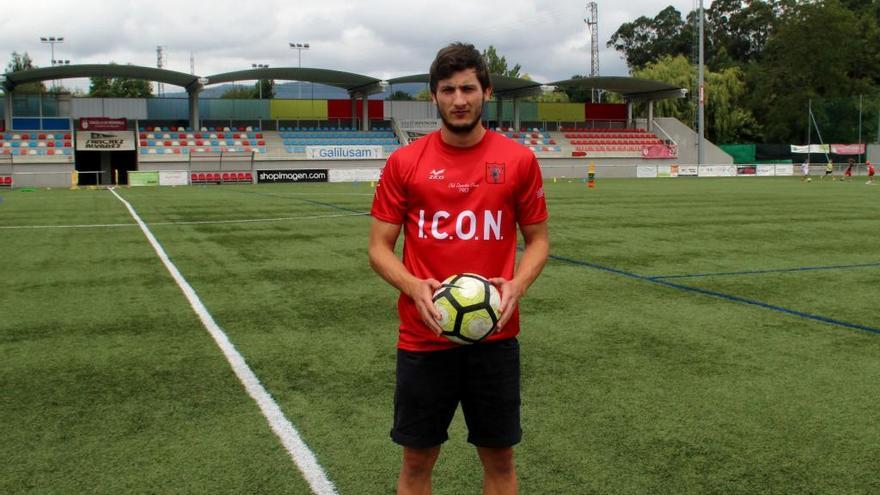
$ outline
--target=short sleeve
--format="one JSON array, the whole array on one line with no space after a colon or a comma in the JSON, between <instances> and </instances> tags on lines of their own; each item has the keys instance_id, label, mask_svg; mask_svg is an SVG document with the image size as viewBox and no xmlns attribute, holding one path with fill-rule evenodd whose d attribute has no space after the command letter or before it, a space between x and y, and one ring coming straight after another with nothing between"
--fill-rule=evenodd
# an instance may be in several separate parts
<instances>
[{"instance_id":1,"label":"short sleeve","mask_svg":"<svg viewBox=\"0 0 880 495\"><path fill-rule=\"evenodd\" d=\"M542 222L548 219L548 214L543 185L543 181L540 168L534 155L531 155L531 160L526 161L518 181L516 191L517 213L517 223L521 225L528 225Z\"/></svg>"},{"instance_id":2,"label":"short sleeve","mask_svg":"<svg viewBox=\"0 0 880 495\"><path fill-rule=\"evenodd\" d=\"M400 163L395 152L388 159L385 166L380 173L380 177L375 192L370 215L379 220L398 225L403 223L407 206L406 202L405 189L401 176Z\"/></svg>"}]
</instances>

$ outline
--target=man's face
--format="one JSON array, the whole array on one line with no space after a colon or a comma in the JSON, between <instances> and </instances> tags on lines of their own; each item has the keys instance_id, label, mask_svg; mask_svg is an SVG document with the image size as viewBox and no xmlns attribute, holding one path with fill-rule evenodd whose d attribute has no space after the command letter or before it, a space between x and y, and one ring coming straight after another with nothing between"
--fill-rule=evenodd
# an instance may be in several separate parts
<instances>
[{"instance_id":1,"label":"man's face","mask_svg":"<svg viewBox=\"0 0 880 495\"><path fill-rule=\"evenodd\" d=\"M439 81L436 92L432 96L445 126L450 131L457 134L469 134L481 121L483 103L491 96L491 89L483 89L477 77L475 69L467 69L454 73L451 77Z\"/></svg>"}]
</instances>

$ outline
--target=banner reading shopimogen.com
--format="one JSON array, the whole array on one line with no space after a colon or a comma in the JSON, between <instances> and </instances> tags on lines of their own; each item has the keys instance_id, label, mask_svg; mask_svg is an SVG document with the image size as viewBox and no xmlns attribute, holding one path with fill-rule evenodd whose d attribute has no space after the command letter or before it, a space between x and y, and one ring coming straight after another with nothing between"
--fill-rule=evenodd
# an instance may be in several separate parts
<instances>
[{"instance_id":1,"label":"banner reading shopimogen.com","mask_svg":"<svg viewBox=\"0 0 880 495\"><path fill-rule=\"evenodd\" d=\"M328 182L328 169L287 169L283 170L256 170L257 183L285 183L308 182Z\"/></svg>"},{"instance_id":2,"label":"banner reading shopimogen.com","mask_svg":"<svg viewBox=\"0 0 880 495\"><path fill-rule=\"evenodd\" d=\"M76 131L76 149L82 151L130 151L135 150L135 141L133 131Z\"/></svg>"}]
</instances>

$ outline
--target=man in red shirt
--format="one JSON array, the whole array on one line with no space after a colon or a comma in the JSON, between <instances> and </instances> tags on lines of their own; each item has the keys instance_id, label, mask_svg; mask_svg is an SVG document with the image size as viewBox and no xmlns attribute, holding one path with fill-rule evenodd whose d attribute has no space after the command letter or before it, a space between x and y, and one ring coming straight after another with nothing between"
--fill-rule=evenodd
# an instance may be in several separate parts
<instances>
[{"instance_id":1,"label":"man in red shirt","mask_svg":"<svg viewBox=\"0 0 880 495\"><path fill-rule=\"evenodd\" d=\"M873 184L874 174L875 176L875 171L874 167L871 163L870 161L866 161L867 170L868 176L868 180L865 184Z\"/></svg>"},{"instance_id":2,"label":"man in red shirt","mask_svg":"<svg viewBox=\"0 0 880 495\"><path fill-rule=\"evenodd\" d=\"M400 321L397 357L397 381L392 439L403 446L403 461L397 485L399 494L431 493L431 474L457 405L461 403L468 429L468 441L476 446L484 471L483 493L511 494L518 493L512 447L521 440L520 414L519 333L518 301L540 273L549 253L546 205L539 166L532 151L499 134L486 130L481 124L482 109L493 89L483 57L472 45L454 43L439 51L430 69L430 90L442 121L440 129L393 153L387 160L373 201L369 251L371 267L399 291L398 310ZM484 275L501 290L501 314L496 331L481 343L462 347L441 336L438 313L431 296L444 278L464 271ZM403 260L394 255L394 247L402 229L404 234ZM517 226L526 246L516 266Z\"/></svg>"}]
</instances>

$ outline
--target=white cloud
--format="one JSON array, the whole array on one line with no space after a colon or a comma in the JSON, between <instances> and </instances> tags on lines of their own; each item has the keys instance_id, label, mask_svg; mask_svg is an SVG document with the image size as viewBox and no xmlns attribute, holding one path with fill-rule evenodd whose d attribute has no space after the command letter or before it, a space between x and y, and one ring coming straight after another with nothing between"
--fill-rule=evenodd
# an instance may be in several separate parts
<instances>
[{"instance_id":1,"label":"white cloud","mask_svg":"<svg viewBox=\"0 0 880 495\"><path fill-rule=\"evenodd\" d=\"M470 41L482 50L492 44L511 64L520 63L524 71L539 81L559 80L590 72L589 44L584 23L585 3L580 0L557 0L551 3L534 0L421 2L416 0L300 0L295 2L271 0L256 3L228 0L205 2L182 2L178 0L122 1L81 0L77 2L47 0L35 2L9 2L0 21L0 45L9 51L28 52L39 66L50 66L50 48L39 41L40 36L65 36L65 42L56 46L55 57L77 63L128 63L155 67L157 44L165 47L168 69L190 73L190 53L194 54L196 74L205 75L249 68L252 63L264 63L274 67L297 66L297 51L289 49L288 42L309 42L312 48L302 53L302 65L361 73L383 78L426 72L436 50L452 41ZM626 75L626 67L618 53L606 47L607 39L622 24L643 15L651 17L671 3L657 0L635 0L624 3L599 4L600 62L602 75ZM684 14L694 7L694 0L670 2Z\"/></svg>"}]
</instances>

